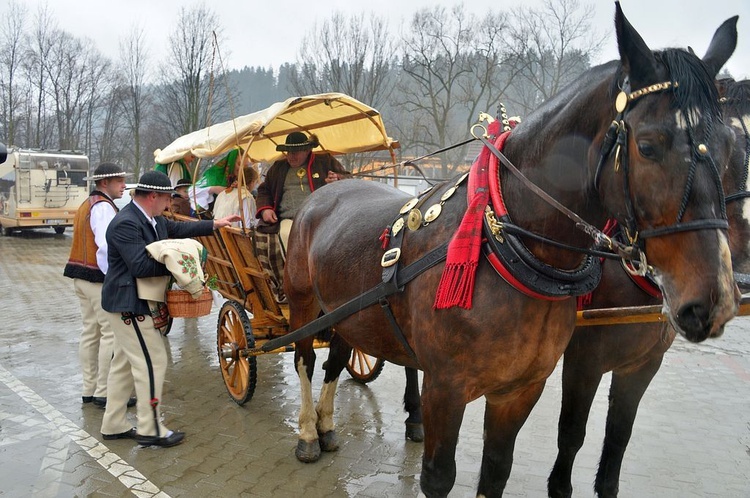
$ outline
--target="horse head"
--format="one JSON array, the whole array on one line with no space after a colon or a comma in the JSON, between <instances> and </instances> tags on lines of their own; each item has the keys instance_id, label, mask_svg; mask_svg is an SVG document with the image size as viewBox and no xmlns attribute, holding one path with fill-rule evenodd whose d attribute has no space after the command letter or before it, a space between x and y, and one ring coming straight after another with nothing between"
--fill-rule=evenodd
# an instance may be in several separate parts
<instances>
[{"instance_id":1,"label":"horse head","mask_svg":"<svg viewBox=\"0 0 750 498\"><path fill-rule=\"evenodd\" d=\"M724 182L727 206L727 212L731 225L729 241L732 253L732 261L735 272L746 274L750 274L750 209L750 205L746 201L750 195L748 180L750 164L750 79L738 82L731 79L724 79L717 82L724 119L734 132L736 138L730 161L730 166L725 175Z\"/></svg>"},{"instance_id":2,"label":"horse head","mask_svg":"<svg viewBox=\"0 0 750 498\"><path fill-rule=\"evenodd\" d=\"M620 61L612 93L616 93L615 143L610 151L604 146L597 176L603 204L627 228L631 242L641 250L664 294L664 306L675 329L693 342L721 334L723 324L736 314L739 294L732 276L731 257L726 233L727 217L721 178L728 164L733 144L733 133L723 122L715 80L716 74L732 53L736 44L736 17L725 22L716 32L704 60L699 59L691 50L673 49L652 52L626 19L617 3L616 24Z\"/></svg>"}]
</instances>

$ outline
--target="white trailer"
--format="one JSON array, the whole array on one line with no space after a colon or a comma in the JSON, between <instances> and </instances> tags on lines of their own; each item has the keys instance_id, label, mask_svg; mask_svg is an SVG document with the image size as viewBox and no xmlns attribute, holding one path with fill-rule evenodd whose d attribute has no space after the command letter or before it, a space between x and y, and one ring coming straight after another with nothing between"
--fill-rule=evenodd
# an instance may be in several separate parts
<instances>
[{"instance_id":1,"label":"white trailer","mask_svg":"<svg viewBox=\"0 0 750 498\"><path fill-rule=\"evenodd\" d=\"M89 161L86 155L72 151L55 151L9 148L5 161L0 163L0 223L4 235L10 235L13 230L32 228L52 227L58 234L64 233L66 226L72 226L76 211L89 194L89 182L85 180L89 172Z\"/></svg>"}]
</instances>

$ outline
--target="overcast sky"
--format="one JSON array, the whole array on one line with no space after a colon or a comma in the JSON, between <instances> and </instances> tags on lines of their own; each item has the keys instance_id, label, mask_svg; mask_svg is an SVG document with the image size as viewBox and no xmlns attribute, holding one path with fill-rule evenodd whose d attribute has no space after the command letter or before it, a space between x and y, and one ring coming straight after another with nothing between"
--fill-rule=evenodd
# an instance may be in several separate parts
<instances>
[{"instance_id":1,"label":"overcast sky","mask_svg":"<svg viewBox=\"0 0 750 498\"><path fill-rule=\"evenodd\" d=\"M220 49L229 68L249 66L276 67L283 62L295 62L303 35L310 30L315 22L327 19L336 10L346 13L369 12L377 8L376 15L386 16L392 33L398 33L405 21L418 9L440 4L450 7L460 2L449 0L376 0L372 2L349 0L215 0L204 4L216 12L224 29L224 42ZM730 16L739 15L738 31L739 35L738 47L726 67L736 79L750 78L750 0L621 0L625 14L652 49L691 45L699 55L704 53L716 28ZM201 1L159 0L21 0L33 15L40 4L46 3L62 28L79 37L90 37L106 57L117 58L119 41L126 36L135 24L144 28L154 66L167 55L168 34L177 27L179 7L201 5ZM618 57L613 26L614 2L609 0L579 1L596 5L595 28L602 34L610 34L598 61L604 62ZM504 10L523 5L539 5L542 0L471 0L464 3L468 11L481 15L491 8ZM7 0L0 2L0 13L7 11Z\"/></svg>"}]
</instances>

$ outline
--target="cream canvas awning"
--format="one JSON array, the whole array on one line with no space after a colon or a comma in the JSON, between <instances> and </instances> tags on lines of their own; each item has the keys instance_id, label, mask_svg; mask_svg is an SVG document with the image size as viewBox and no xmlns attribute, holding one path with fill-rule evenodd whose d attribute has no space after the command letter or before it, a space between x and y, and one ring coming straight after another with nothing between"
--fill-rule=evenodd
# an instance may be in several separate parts
<instances>
[{"instance_id":1,"label":"cream canvas awning","mask_svg":"<svg viewBox=\"0 0 750 498\"><path fill-rule=\"evenodd\" d=\"M270 163L283 157L283 153L276 151L276 145L284 142L287 135L294 131L302 131L309 135L316 134L321 145L315 149L335 154L341 154L377 150L391 150L399 146L398 142L387 136L380 113L367 105L342 93L328 93L292 98L276 103L265 109L205 128L180 137L163 149L155 151L155 163L164 164L180 159L189 151L199 158L215 157L238 145L244 149L251 161Z\"/></svg>"}]
</instances>

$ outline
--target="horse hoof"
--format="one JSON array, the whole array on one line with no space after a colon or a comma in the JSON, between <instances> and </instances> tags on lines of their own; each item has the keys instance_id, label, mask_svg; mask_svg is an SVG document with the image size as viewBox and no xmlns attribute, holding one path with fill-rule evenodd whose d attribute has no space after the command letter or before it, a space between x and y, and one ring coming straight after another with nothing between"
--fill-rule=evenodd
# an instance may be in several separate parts
<instances>
[{"instance_id":1,"label":"horse hoof","mask_svg":"<svg viewBox=\"0 0 750 498\"><path fill-rule=\"evenodd\" d=\"M407 422L405 434L407 439L418 443L424 441L424 434L423 425L420 423L411 423Z\"/></svg>"},{"instance_id":2,"label":"horse hoof","mask_svg":"<svg viewBox=\"0 0 750 498\"><path fill-rule=\"evenodd\" d=\"M317 462L321 455L321 448L317 439L311 442L307 442L302 440L298 440L298 444L295 453L297 459L302 462L307 463Z\"/></svg>"},{"instance_id":3,"label":"horse hoof","mask_svg":"<svg viewBox=\"0 0 750 498\"><path fill-rule=\"evenodd\" d=\"M337 440L335 431L331 430L321 434L319 434L319 446L321 450L326 452L330 452L338 450L339 446Z\"/></svg>"}]
</instances>

